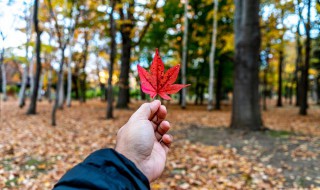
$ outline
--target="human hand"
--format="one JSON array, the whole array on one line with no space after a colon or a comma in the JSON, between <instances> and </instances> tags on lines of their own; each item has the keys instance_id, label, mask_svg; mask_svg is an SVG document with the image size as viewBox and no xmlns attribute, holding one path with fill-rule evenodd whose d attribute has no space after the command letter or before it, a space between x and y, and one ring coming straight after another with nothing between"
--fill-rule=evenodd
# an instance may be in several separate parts
<instances>
[{"instance_id":1,"label":"human hand","mask_svg":"<svg viewBox=\"0 0 320 190\"><path fill-rule=\"evenodd\" d=\"M165 120L167 113L166 107L158 100L156 100L150 103L145 103L132 115L127 123L123 127L119 129L117 136L117 142L115 150L125 156L130 160L134 162L137 167L141 170L148 179L150 183L151 182L158 178L164 170L166 158L171 143L173 139L171 135L165 133L171 128L169 122Z\"/></svg>"}]
</instances>

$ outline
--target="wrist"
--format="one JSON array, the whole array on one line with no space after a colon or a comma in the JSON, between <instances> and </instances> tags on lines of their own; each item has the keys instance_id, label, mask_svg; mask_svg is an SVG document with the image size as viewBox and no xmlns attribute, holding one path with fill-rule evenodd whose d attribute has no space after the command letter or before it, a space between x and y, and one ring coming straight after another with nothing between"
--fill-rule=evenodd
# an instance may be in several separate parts
<instances>
[{"instance_id":1,"label":"wrist","mask_svg":"<svg viewBox=\"0 0 320 190\"><path fill-rule=\"evenodd\" d=\"M149 175L148 174L147 170L143 167L142 166L140 162L129 152L131 151L127 151L123 149L117 145L115 148L115 151L122 155L132 162L133 162L137 169L144 174L147 178L150 183L151 181L151 179Z\"/></svg>"}]
</instances>

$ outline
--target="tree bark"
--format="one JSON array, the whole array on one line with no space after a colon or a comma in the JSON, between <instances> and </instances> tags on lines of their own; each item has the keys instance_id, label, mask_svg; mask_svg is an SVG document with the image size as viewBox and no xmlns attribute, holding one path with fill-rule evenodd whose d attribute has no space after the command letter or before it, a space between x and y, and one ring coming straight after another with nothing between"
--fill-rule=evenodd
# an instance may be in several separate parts
<instances>
[{"instance_id":1,"label":"tree bark","mask_svg":"<svg viewBox=\"0 0 320 190\"><path fill-rule=\"evenodd\" d=\"M292 105L293 100L292 102L293 91L293 87L291 86L289 86L289 105Z\"/></svg>"},{"instance_id":2,"label":"tree bark","mask_svg":"<svg viewBox=\"0 0 320 190\"><path fill-rule=\"evenodd\" d=\"M300 86L301 86L300 82L301 80L299 76L300 68L302 60L302 45L300 41L300 24L297 25L296 39L297 57L295 63L295 72L294 74L296 86L296 106L298 106L300 105L299 100L300 102Z\"/></svg>"},{"instance_id":3,"label":"tree bark","mask_svg":"<svg viewBox=\"0 0 320 190\"><path fill-rule=\"evenodd\" d=\"M41 95L43 85L44 75L42 74L40 74L40 78L38 90L37 100L40 101L42 101L42 93Z\"/></svg>"},{"instance_id":4,"label":"tree bark","mask_svg":"<svg viewBox=\"0 0 320 190\"><path fill-rule=\"evenodd\" d=\"M199 92L200 88L200 84L199 77L200 79L199 74L196 79L195 95L196 96L195 99L194 105L198 105L198 104L200 97L200 93Z\"/></svg>"},{"instance_id":5,"label":"tree bark","mask_svg":"<svg viewBox=\"0 0 320 190\"><path fill-rule=\"evenodd\" d=\"M129 75L130 67L131 49L131 45L132 41L130 35L130 31L132 30L127 31L123 29L121 32L122 36L122 45L121 64L121 69L119 83L119 87L120 87L119 91L119 95L117 104L117 108L127 109L128 108L129 96Z\"/></svg>"},{"instance_id":6,"label":"tree bark","mask_svg":"<svg viewBox=\"0 0 320 190\"><path fill-rule=\"evenodd\" d=\"M188 0L185 0L184 11L184 29L183 40L182 47L183 45L182 59L181 74L182 84L184 84L185 85L187 81L186 77L187 61L187 53L188 49L187 45L188 39ZM186 88L183 88L182 90L181 105L182 109L185 109L186 107L186 97L187 93Z\"/></svg>"},{"instance_id":7,"label":"tree bark","mask_svg":"<svg viewBox=\"0 0 320 190\"><path fill-rule=\"evenodd\" d=\"M64 100L65 96L64 98L65 93L64 92L64 74L63 69L61 73L58 74L62 76L58 76L62 78L61 79L60 84L59 82L57 88L58 88L60 89L56 92L58 93L59 91L58 100L58 108L62 110L63 108Z\"/></svg>"},{"instance_id":8,"label":"tree bark","mask_svg":"<svg viewBox=\"0 0 320 190\"><path fill-rule=\"evenodd\" d=\"M67 107L71 107L71 101L72 85L72 71L71 67L72 59L72 51L71 44L69 45L69 49L68 66L68 72L67 85L68 83L67 88L67 99L66 101ZM71 43L72 41L72 36L71 38Z\"/></svg>"},{"instance_id":9,"label":"tree bark","mask_svg":"<svg viewBox=\"0 0 320 190\"><path fill-rule=\"evenodd\" d=\"M77 63L75 66L75 69L73 77L73 83L75 88L74 90L75 94L75 98L76 100L80 100L79 87L79 67Z\"/></svg>"},{"instance_id":10,"label":"tree bark","mask_svg":"<svg viewBox=\"0 0 320 190\"><path fill-rule=\"evenodd\" d=\"M6 77L6 72L4 62L3 63L4 57L4 48L1 53L0 63L1 65L0 69L1 67L2 81L2 100L5 101L7 100L6 85L7 84Z\"/></svg>"},{"instance_id":11,"label":"tree bark","mask_svg":"<svg viewBox=\"0 0 320 190\"><path fill-rule=\"evenodd\" d=\"M25 103L25 99L26 91L28 80L28 66L32 61L32 56L30 60L29 53L29 48L32 32L32 13L30 13L30 15L27 14L29 6L25 10L25 16L24 18L26 22L26 43L25 47L26 53L26 59L28 63L24 66L24 68L22 80L21 87L19 93L19 106L20 108L24 107Z\"/></svg>"},{"instance_id":12,"label":"tree bark","mask_svg":"<svg viewBox=\"0 0 320 190\"><path fill-rule=\"evenodd\" d=\"M49 103L53 102L52 101L51 89L52 87L52 68L50 67L48 71L48 84L47 91Z\"/></svg>"},{"instance_id":13,"label":"tree bark","mask_svg":"<svg viewBox=\"0 0 320 190\"><path fill-rule=\"evenodd\" d=\"M222 88L223 72L223 63L224 62L220 61L218 67L217 79L216 94L216 101L215 108L216 110L220 110L221 108L221 104Z\"/></svg>"},{"instance_id":14,"label":"tree bark","mask_svg":"<svg viewBox=\"0 0 320 190\"><path fill-rule=\"evenodd\" d=\"M262 122L259 103L259 93L258 89L259 83L259 52L261 40L259 22L259 0L245 0L241 1L235 0L236 9L235 12L235 48L236 52L235 59L234 85L233 94L233 98L232 119L231 128L239 128L253 130L262 130Z\"/></svg>"},{"instance_id":15,"label":"tree bark","mask_svg":"<svg viewBox=\"0 0 320 190\"><path fill-rule=\"evenodd\" d=\"M29 66L29 71L30 87L30 93L32 93L34 88L34 56L32 55L31 59L30 57Z\"/></svg>"},{"instance_id":16,"label":"tree bark","mask_svg":"<svg viewBox=\"0 0 320 190\"><path fill-rule=\"evenodd\" d=\"M320 76L319 74L316 81L317 83L317 104L320 105Z\"/></svg>"},{"instance_id":17,"label":"tree bark","mask_svg":"<svg viewBox=\"0 0 320 190\"><path fill-rule=\"evenodd\" d=\"M266 111L267 111L267 76L268 72L267 68L264 69L263 82L263 110Z\"/></svg>"},{"instance_id":18,"label":"tree bark","mask_svg":"<svg viewBox=\"0 0 320 190\"><path fill-rule=\"evenodd\" d=\"M217 20L218 4L218 0L214 0L214 6L213 25L213 29L211 43L211 47L209 64L210 68L209 83L209 94L207 110L210 111L214 110L213 109L214 89L214 77L215 71L214 67L215 57L216 44L217 28Z\"/></svg>"},{"instance_id":19,"label":"tree bark","mask_svg":"<svg viewBox=\"0 0 320 190\"><path fill-rule=\"evenodd\" d=\"M306 32L305 52L305 64L303 68L302 69L301 86L300 89L301 91L300 96L301 100L300 103L300 107L299 114L302 115L307 115L308 99L308 90L309 88L308 75L309 77L308 73L310 61L311 45L311 40L310 33L311 25L310 21L311 13L311 0L307 0L307 23L305 24Z\"/></svg>"},{"instance_id":20,"label":"tree bark","mask_svg":"<svg viewBox=\"0 0 320 190\"><path fill-rule=\"evenodd\" d=\"M200 89L200 105L203 105L204 98L204 94L205 86L206 85L202 84L200 86L201 91Z\"/></svg>"},{"instance_id":21,"label":"tree bark","mask_svg":"<svg viewBox=\"0 0 320 190\"><path fill-rule=\"evenodd\" d=\"M52 0L47 0L50 16L53 20L54 21L55 31L57 35L57 39L59 46L60 51L61 49L61 57L58 76L58 81L56 89L56 97L51 116L52 118L52 125L55 126L56 124L56 111L59 106L59 101L63 103L63 99L60 99L63 97L59 97L61 92L64 88L63 83L63 67L65 55L65 49L68 44L70 40L71 36L70 33L73 36L74 31L79 19L80 12L78 9L78 14L76 15L75 22L72 26L72 23L68 28L64 27L60 30L58 23L57 17L55 16L51 1ZM75 3L75 1L71 1L72 5L69 14L70 21L72 21L73 17L73 7ZM63 35L64 33L60 32L66 30L68 30L68 35L67 37ZM63 92L62 95L64 95ZM61 86L61 91L60 89Z\"/></svg>"},{"instance_id":22,"label":"tree bark","mask_svg":"<svg viewBox=\"0 0 320 190\"><path fill-rule=\"evenodd\" d=\"M134 18L135 0L128 1L126 10L123 10L123 7L120 8L119 12L121 20L125 22L120 26L120 31L122 38L122 43L121 66L120 71L119 90L119 94L117 103L116 108L127 109L128 107L128 103L130 102L129 81L130 64L131 54L131 48L135 46L139 45L151 24L153 18L151 15L147 20L147 22L140 34L137 41L134 44L131 35L136 23L136 19ZM158 1L158 0L157 0L153 6L153 9L155 12Z\"/></svg>"},{"instance_id":23,"label":"tree bark","mask_svg":"<svg viewBox=\"0 0 320 190\"><path fill-rule=\"evenodd\" d=\"M101 101L105 101L105 83L104 85L101 81L100 72L99 54L99 49L96 53L96 68L97 66L96 71L97 77L99 82L99 86L101 94L100 99Z\"/></svg>"},{"instance_id":24,"label":"tree bark","mask_svg":"<svg viewBox=\"0 0 320 190\"><path fill-rule=\"evenodd\" d=\"M282 28L282 33L280 37L281 42L280 43L279 57L278 72L278 94L277 107L281 107L283 106L282 101L282 75L283 69L284 51L284 38L283 40L284 35L284 31ZM284 17L284 11L285 10L281 9L281 23L283 28L284 26L284 21L283 23Z\"/></svg>"},{"instance_id":25,"label":"tree bark","mask_svg":"<svg viewBox=\"0 0 320 190\"><path fill-rule=\"evenodd\" d=\"M146 100L146 94L142 91L141 87L141 83L140 85L140 92L141 100Z\"/></svg>"},{"instance_id":26,"label":"tree bark","mask_svg":"<svg viewBox=\"0 0 320 190\"><path fill-rule=\"evenodd\" d=\"M81 73L80 78L80 85L81 93L81 97L80 101L82 102L86 102L86 76L85 69L87 61L88 54L89 40L88 31L85 31L84 34L85 44L84 44L83 61Z\"/></svg>"},{"instance_id":27,"label":"tree bark","mask_svg":"<svg viewBox=\"0 0 320 190\"><path fill-rule=\"evenodd\" d=\"M111 6L112 8L110 14L109 13L110 19L110 31L111 45L110 60L109 69L108 88L107 87L108 98L107 107L106 118L109 119L113 118L113 87L112 82L113 70L113 66L115 61L116 53L116 27L113 13L114 13L115 6L116 4L116 0L112 0L111 2Z\"/></svg>"},{"instance_id":28,"label":"tree bark","mask_svg":"<svg viewBox=\"0 0 320 190\"><path fill-rule=\"evenodd\" d=\"M29 108L27 112L27 114L36 114L36 107L38 92L39 83L41 72L42 67L41 64L41 60L40 56L41 50L41 35L42 31L40 31L38 24L38 12L39 0L34 0L34 17L33 15L34 26L36 33L36 74L34 82L34 87L32 93L31 100Z\"/></svg>"},{"instance_id":29,"label":"tree bark","mask_svg":"<svg viewBox=\"0 0 320 190\"><path fill-rule=\"evenodd\" d=\"M282 101L282 78L283 62L283 52L284 51L280 50L279 55L278 73L278 94L277 107L281 107L283 106Z\"/></svg>"},{"instance_id":30,"label":"tree bark","mask_svg":"<svg viewBox=\"0 0 320 190\"><path fill-rule=\"evenodd\" d=\"M24 65L23 68L23 73L21 87L19 93L19 106L20 108L24 107L25 103L25 93L27 84L28 74L28 69L27 65Z\"/></svg>"},{"instance_id":31,"label":"tree bark","mask_svg":"<svg viewBox=\"0 0 320 190\"><path fill-rule=\"evenodd\" d=\"M56 87L56 96L53 108L51 117L52 121L52 126L56 126L56 110L57 112L60 96L59 98L60 91L59 93L60 89L60 85L62 84L63 77L62 79L63 75L63 66L65 54L64 55L65 49L64 47L62 50L61 48L61 57L59 69L58 76L58 81Z\"/></svg>"}]
</instances>

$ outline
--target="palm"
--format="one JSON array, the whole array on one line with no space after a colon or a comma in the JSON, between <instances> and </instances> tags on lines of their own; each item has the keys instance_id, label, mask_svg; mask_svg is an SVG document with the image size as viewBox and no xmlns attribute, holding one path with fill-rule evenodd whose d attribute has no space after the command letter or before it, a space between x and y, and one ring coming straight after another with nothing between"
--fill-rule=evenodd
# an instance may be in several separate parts
<instances>
[{"instance_id":1,"label":"palm","mask_svg":"<svg viewBox=\"0 0 320 190\"><path fill-rule=\"evenodd\" d=\"M116 150L121 153L134 162L139 169L147 176L150 182L153 181L159 177L163 171L165 166L166 156L169 149L168 147L172 141L172 137L166 134L170 127L169 122L164 120L167 114L165 106L160 106L160 101L155 101L149 104L145 104L140 107L139 110L134 113L126 125L119 130L118 134L117 145Z\"/></svg>"},{"instance_id":2,"label":"palm","mask_svg":"<svg viewBox=\"0 0 320 190\"><path fill-rule=\"evenodd\" d=\"M164 170L166 158L166 153L164 148L163 147L156 138L155 138L153 147L151 151L149 156L147 157L141 162L141 166L145 168L150 168L148 175L150 175L152 181L159 177Z\"/></svg>"}]
</instances>

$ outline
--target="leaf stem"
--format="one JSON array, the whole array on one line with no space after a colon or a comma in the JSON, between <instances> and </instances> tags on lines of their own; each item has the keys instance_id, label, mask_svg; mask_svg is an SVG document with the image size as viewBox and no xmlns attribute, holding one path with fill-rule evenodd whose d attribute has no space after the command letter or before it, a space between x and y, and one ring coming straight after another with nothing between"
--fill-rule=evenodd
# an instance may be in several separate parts
<instances>
[{"instance_id":1,"label":"leaf stem","mask_svg":"<svg viewBox=\"0 0 320 190\"><path fill-rule=\"evenodd\" d=\"M155 96L155 100L159 100L161 103L161 98L158 94Z\"/></svg>"}]
</instances>

